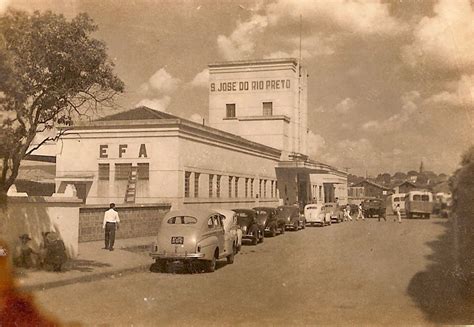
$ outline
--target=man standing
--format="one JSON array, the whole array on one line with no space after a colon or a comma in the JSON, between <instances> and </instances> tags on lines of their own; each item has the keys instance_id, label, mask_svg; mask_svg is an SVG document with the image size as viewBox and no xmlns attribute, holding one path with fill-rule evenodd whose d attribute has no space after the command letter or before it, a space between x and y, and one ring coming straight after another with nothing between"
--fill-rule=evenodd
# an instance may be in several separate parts
<instances>
[{"instance_id":1,"label":"man standing","mask_svg":"<svg viewBox=\"0 0 474 327\"><path fill-rule=\"evenodd\" d=\"M395 209L397 216L399 224L400 223L402 222L401 217L400 204L397 204L396 208ZM394 220L395 222L395 219Z\"/></svg>"},{"instance_id":2,"label":"man standing","mask_svg":"<svg viewBox=\"0 0 474 327\"><path fill-rule=\"evenodd\" d=\"M363 214L362 204L359 204L358 207L358 215L356 219L357 220L359 220L359 218L362 218L360 219L365 220L365 218Z\"/></svg>"},{"instance_id":3,"label":"man standing","mask_svg":"<svg viewBox=\"0 0 474 327\"><path fill-rule=\"evenodd\" d=\"M351 218L350 212L351 210L349 205L345 206L343 210L344 214L344 220L348 221L346 220L352 221L352 216Z\"/></svg>"},{"instance_id":4,"label":"man standing","mask_svg":"<svg viewBox=\"0 0 474 327\"><path fill-rule=\"evenodd\" d=\"M109 210L106 211L104 215L103 225L103 229L105 229L105 245L104 249L109 249L107 250L114 251L115 231L117 229L119 229L119 225L120 221L118 213L115 210L115 204L111 202Z\"/></svg>"}]
</instances>

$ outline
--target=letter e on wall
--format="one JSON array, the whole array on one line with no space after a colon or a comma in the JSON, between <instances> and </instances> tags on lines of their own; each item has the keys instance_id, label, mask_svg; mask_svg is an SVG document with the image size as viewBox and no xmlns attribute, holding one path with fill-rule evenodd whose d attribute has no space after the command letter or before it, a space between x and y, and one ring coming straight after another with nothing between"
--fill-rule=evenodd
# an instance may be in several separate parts
<instances>
[{"instance_id":1,"label":"letter e on wall","mask_svg":"<svg viewBox=\"0 0 474 327\"><path fill-rule=\"evenodd\" d=\"M108 149L108 145L99 145L99 157L102 158L108 158L107 149Z\"/></svg>"}]
</instances>

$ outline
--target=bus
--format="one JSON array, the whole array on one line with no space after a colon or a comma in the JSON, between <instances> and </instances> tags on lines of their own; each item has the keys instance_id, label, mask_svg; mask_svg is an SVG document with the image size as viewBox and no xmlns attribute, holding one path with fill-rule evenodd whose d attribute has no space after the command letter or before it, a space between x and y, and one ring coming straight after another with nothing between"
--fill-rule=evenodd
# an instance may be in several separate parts
<instances>
[{"instance_id":1,"label":"bus","mask_svg":"<svg viewBox=\"0 0 474 327\"><path fill-rule=\"evenodd\" d=\"M432 212L434 203L433 200L433 196L431 192L425 191L410 191L405 198L405 211L408 218L412 218L416 216L429 219Z\"/></svg>"}]
</instances>

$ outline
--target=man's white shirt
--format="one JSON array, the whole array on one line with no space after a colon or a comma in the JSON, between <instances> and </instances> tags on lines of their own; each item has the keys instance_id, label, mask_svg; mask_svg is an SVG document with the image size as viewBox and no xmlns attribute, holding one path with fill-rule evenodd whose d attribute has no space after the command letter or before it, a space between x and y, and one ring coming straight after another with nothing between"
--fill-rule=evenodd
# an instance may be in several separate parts
<instances>
[{"instance_id":1,"label":"man's white shirt","mask_svg":"<svg viewBox=\"0 0 474 327\"><path fill-rule=\"evenodd\" d=\"M113 209L112 208L108 210L107 210L104 215L103 226L104 229L106 224L108 222L115 223L119 223L120 221L118 213Z\"/></svg>"}]
</instances>

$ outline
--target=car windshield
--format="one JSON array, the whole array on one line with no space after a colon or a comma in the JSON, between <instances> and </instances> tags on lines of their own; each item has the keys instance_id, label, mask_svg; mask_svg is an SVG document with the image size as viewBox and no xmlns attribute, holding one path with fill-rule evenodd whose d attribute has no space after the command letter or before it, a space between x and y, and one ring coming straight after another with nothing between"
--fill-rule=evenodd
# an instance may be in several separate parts
<instances>
[{"instance_id":1,"label":"car windshield","mask_svg":"<svg viewBox=\"0 0 474 327\"><path fill-rule=\"evenodd\" d=\"M168 224L175 225L190 225L195 224L197 223L197 219L195 217L187 216L176 216L169 218L167 221Z\"/></svg>"},{"instance_id":2,"label":"car windshield","mask_svg":"<svg viewBox=\"0 0 474 327\"><path fill-rule=\"evenodd\" d=\"M315 206L307 206L306 209L316 209L319 207Z\"/></svg>"}]
</instances>

